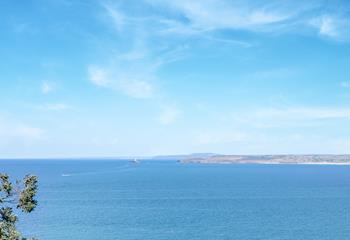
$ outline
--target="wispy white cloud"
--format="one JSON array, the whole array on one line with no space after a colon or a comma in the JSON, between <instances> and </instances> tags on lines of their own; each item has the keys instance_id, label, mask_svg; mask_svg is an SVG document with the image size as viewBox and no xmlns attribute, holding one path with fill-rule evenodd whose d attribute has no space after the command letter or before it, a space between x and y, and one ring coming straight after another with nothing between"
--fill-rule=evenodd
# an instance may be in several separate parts
<instances>
[{"instance_id":1,"label":"wispy white cloud","mask_svg":"<svg viewBox=\"0 0 350 240\"><path fill-rule=\"evenodd\" d=\"M342 41L346 41L350 39L350 32L349 28L350 26L350 22L348 18L337 15L326 14L321 16L314 18L310 20L310 25L314 27L318 30L319 35L337 40Z\"/></svg>"},{"instance_id":2,"label":"wispy white cloud","mask_svg":"<svg viewBox=\"0 0 350 240\"><path fill-rule=\"evenodd\" d=\"M265 109L259 110L254 114L258 117L264 118L266 117L276 119L297 119L301 120L316 119L314 120L321 119L334 119L341 118L350 119L350 108L338 108L334 109L330 108L319 108L305 107L300 108L296 108L276 109Z\"/></svg>"},{"instance_id":3,"label":"wispy white cloud","mask_svg":"<svg viewBox=\"0 0 350 240\"><path fill-rule=\"evenodd\" d=\"M339 36L339 34L335 20L333 17L326 15L324 16L318 17L311 20L310 23L313 26L318 29L319 34L325 36L333 38L338 38Z\"/></svg>"},{"instance_id":4,"label":"wispy white cloud","mask_svg":"<svg viewBox=\"0 0 350 240\"><path fill-rule=\"evenodd\" d=\"M155 97L159 89L157 83L159 79L158 74L159 69L166 64L181 60L184 56L188 46L184 44L173 44L166 40L160 44L155 43L159 40L153 38L157 30L158 21L149 16L134 16L133 12L126 12L121 6L123 2L117 3L109 2L102 4L111 25L117 29L116 33L119 37L118 38L121 43L110 50L110 54L102 60L103 64L97 63L91 64L88 68L88 76L90 81L94 84L98 86L112 89L129 97L143 99Z\"/></svg>"},{"instance_id":5,"label":"wispy white cloud","mask_svg":"<svg viewBox=\"0 0 350 240\"><path fill-rule=\"evenodd\" d=\"M29 142L39 140L43 138L45 133L43 129L36 127L31 126L27 124L24 124L20 122L2 118L0 120L0 138L1 142L10 142L14 141L19 142L24 142L22 141Z\"/></svg>"},{"instance_id":6,"label":"wispy white cloud","mask_svg":"<svg viewBox=\"0 0 350 240\"><path fill-rule=\"evenodd\" d=\"M205 145L220 144L229 143L242 142L247 141L251 138L248 134L241 132L217 132L213 133L203 132L194 137L194 144Z\"/></svg>"},{"instance_id":7,"label":"wispy white cloud","mask_svg":"<svg viewBox=\"0 0 350 240\"><path fill-rule=\"evenodd\" d=\"M311 107L288 107L284 108L267 108L257 109L253 111L248 111L244 112L236 113L232 115L232 119L234 123L240 126L258 128L273 128L298 127L304 126L305 127L315 126L327 122L332 122L336 120L350 120L350 108L333 108Z\"/></svg>"},{"instance_id":8,"label":"wispy white cloud","mask_svg":"<svg viewBox=\"0 0 350 240\"><path fill-rule=\"evenodd\" d=\"M131 97L136 98L150 98L152 97L154 92L154 88L151 84L151 83L144 80L139 79L135 78L136 79L129 79L127 75L126 78L120 80L119 83L119 88L122 92Z\"/></svg>"},{"instance_id":9,"label":"wispy white cloud","mask_svg":"<svg viewBox=\"0 0 350 240\"><path fill-rule=\"evenodd\" d=\"M29 139L39 139L43 137L44 132L42 129L28 126L24 125L16 125L18 126L13 126L12 130L10 129L11 132L7 132L8 134L13 136L15 137L19 137Z\"/></svg>"},{"instance_id":10,"label":"wispy white cloud","mask_svg":"<svg viewBox=\"0 0 350 240\"><path fill-rule=\"evenodd\" d=\"M260 26L281 22L289 18L293 15L293 9L287 9L281 4L277 5L267 4L263 6L249 2L241 2L239 1L233 2L222 0L187 1L183 0L175 1L166 1L150 0L151 3L166 6L173 10L178 12L185 16L189 23L181 26L191 28L198 31L209 31L219 29L243 29L254 30Z\"/></svg>"},{"instance_id":11,"label":"wispy white cloud","mask_svg":"<svg viewBox=\"0 0 350 240\"><path fill-rule=\"evenodd\" d=\"M15 117L7 114L0 114L0 157L27 157L31 156L24 153L27 151L31 152L35 147L39 147L39 152L43 152L42 145L47 141L48 137L47 131L42 126L38 126L38 124L32 123L28 121L21 120L19 116Z\"/></svg>"},{"instance_id":12,"label":"wispy white cloud","mask_svg":"<svg viewBox=\"0 0 350 240\"><path fill-rule=\"evenodd\" d=\"M350 82L344 81L343 83L342 81L340 85L345 88L350 88Z\"/></svg>"},{"instance_id":13,"label":"wispy white cloud","mask_svg":"<svg viewBox=\"0 0 350 240\"><path fill-rule=\"evenodd\" d=\"M41 87L41 91L43 94L47 94L53 91L55 87L55 84L51 82L45 81L43 83L42 81Z\"/></svg>"},{"instance_id":14,"label":"wispy white cloud","mask_svg":"<svg viewBox=\"0 0 350 240\"><path fill-rule=\"evenodd\" d=\"M126 18L123 13L116 8L109 4L104 3L103 6L113 21L114 25L117 30L118 31L122 31L125 24Z\"/></svg>"},{"instance_id":15,"label":"wispy white cloud","mask_svg":"<svg viewBox=\"0 0 350 240\"><path fill-rule=\"evenodd\" d=\"M334 21L335 20L328 16L325 16L320 20L319 31L320 34L332 37L338 37L339 34L336 28Z\"/></svg>"},{"instance_id":16,"label":"wispy white cloud","mask_svg":"<svg viewBox=\"0 0 350 240\"><path fill-rule=\"evenodd\" d=\"M98 86L107 86L109 83L109 81L106 70L100 67L92 65L91 64L88 68L88 70L89 80L94 84Z\"/></svg>"},{"instance_id":17,"label":"wispy white cloud","mask_svg":"<svg viewBox=\"0 0 350 240\"><path fill-rule=\"evenodd\" d=\"M277 80L284 79L287 77L295 76L299 73L298 72L296 69L288 68L278 68L274 69L269 69L261 71L254 72L246 75L247 76L242 76L247 79L262 80Z\"/></svg>"},{"instance_id":18,"label":"wispy white cloud","mask_svg":"<svg viewBox=\"0 0 350 240\"><path fill-rule=\"evenodd\" d=\"M156 88L155 83L158 79L158 72L164 65L179 61L187 57L191 46L180 41L173 37L168 35L177 31L189 32L209 41L238 45L247 47L252 45L242 40L238 40L209 33L222 28L250 29L254 26L274 23L282 21L290 15L281 11L275 11L269 5L262 8L247 8L242 4L233 5L223 0L216 1L208 0L199 2L183 1L160 1L146 0L139 3L153 7L151 11L131 12L129 7L125 7L126 1L116 3L108 2L102 5L112 26L116 28L118 36L122 39L123 50L117 48L111 50L111 55L105 58L110 59L107 64L91 64L88 68L89 81L98 86L110 88L134 98L149 98L154 97ZM184 15L187 20L183 21L176 16ZM177 14L171 14L173 10Z\"/></svg>"},{"instance_id":19,"label":"wispy white cloud","mask_svg":"<svg viewBox=\"0 0 350 240\"><path fill-rule=\"evenodd\" d=\"M156 8L161 8L170 14L158 20L164 24L163 32L187 35L198 35L207 37L219 30L243 30L252 32L279 33L292 32L305 34L305 29L309 29L307 32L312 34L312 28L317 28L319 35L340 40L349 39L350 34L348 28L350 22L347 17L341 17L346 12L339 8L335 8L325 1L310 1L306 2L290 1L244 1L214 0L192 1L180 0L176 1L166 0L145 0L150 4ZM236 40L228 35L227 39ZM324 7L329 5L329 9Z\"/></svg>"},{"instance_id":20,"label":"wispy white cloud","mask_svg":"<svg viewBox=\"0 0 350 240\"><path fill-rule=\"evenodd\" d=\"M41 105L37 108L41 110L54 111L59 111L71 109L72 107L66 104L60 103L50 103L42 105Z\"/></svg>"},{"instance_id":21,"label":"wispy white cloud","mask_svg":"<svg viewBox=\"0 0 350 240\"><path fill-rule=\"evenodd\" d=\"M179 109L175 108L176 107L166 106L162 111L159 117L159 122L163 125L168 125L172 124L177 120L181 113Z\"/></svg>"},{"instance_id":22,"label":"wispy white cloud","mask_svg":"<svg viewBox=\"0 0 350 240\"><path fill-rule=\"evenodd\" d=\"M154 87L151 82L153 76L148 74L143 71L144 75L140 72L132 72L132 70L124 69L120 68L117 63L116 65L111 65L115 68L109 67L104 67L93 65L89 66L88 70L89 80L93 83L98 86L110 88L130 97L135 98L149 98L153 97L154 91Z\"/></svg>"}]
</instances>

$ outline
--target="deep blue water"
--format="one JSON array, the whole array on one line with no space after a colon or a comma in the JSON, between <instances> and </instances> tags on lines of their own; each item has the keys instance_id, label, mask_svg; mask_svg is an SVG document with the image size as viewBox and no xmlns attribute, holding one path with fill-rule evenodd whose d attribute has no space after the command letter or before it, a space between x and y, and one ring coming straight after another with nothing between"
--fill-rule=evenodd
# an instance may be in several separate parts
<instances>
[{"instance_id":1,"label":"deep blue water","mask_svg":"<svg viewBox=\"0 0 350 240\"><path fill-rule=\"evenodd\" d=\"M21 161L0 161L0 172L9 172L13 178L19 178L27 173L36 173L40 179L39 206L34 213L21 218L20 227L25 234L38 237L43 240L81 239L88 240L166 240L235 240L260 240L264 239L273 240L350 240L350 166L268 165L185 165L174 162L147 161L137 165L124 161L41 161L23 160Z\"/></svg>"}]
</instances>

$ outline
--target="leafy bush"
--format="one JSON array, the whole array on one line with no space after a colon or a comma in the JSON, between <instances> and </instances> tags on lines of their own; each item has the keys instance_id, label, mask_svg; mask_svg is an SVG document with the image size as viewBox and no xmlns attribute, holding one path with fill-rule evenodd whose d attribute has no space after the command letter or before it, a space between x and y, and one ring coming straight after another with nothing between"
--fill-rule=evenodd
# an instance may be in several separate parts
<instances>
[{"instance_id":1,"label":"leafy bush","mask_svg":"<svg viewBox=\"0 0 350 240\"><path fill-rule=\"evenodd\" d=\"M37 204L35 197L37 193L38 183L37 176L32 175L28 175L24 177L23 181L17 181L15 185L12 184L7 174L0 174L0 240L30 240L27 238L23 238L18 230L17 231L16 225L18 218L15 212L16 208L20 210L25 213L30 213L36 208Z\"/></svg>"}]
</instances>

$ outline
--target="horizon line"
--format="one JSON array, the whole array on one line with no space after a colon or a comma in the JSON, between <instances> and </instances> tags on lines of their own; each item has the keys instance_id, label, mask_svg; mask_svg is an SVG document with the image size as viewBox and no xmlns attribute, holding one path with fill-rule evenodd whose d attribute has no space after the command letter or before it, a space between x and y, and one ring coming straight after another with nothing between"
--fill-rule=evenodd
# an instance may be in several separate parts
<instances>
[{"instance_id":1,"label":"horizon line","mask_svg":"<svg viewBox=\"0 0 350 240\"><path fill-rule=\"evenodd\" d=\"M148 155L136 156L132 155L128 156L79 156L75 157L71 156L51 157L0 157L0 161L3 160L98 160L96 159L105 160L128 160L132 159L155 160L168 160L172 158L207 154L207 156L202 157L219 156L278 156L295 155L300 156L315 155L324 156L328 155L335 156L339 156L350 155L350 153L277 153L271 154L267 153L259 154L231 154L209 153L190 153L188 154L176 154ZM160 159L163 157L168 159Z\"/></svg>"}]
</instances>

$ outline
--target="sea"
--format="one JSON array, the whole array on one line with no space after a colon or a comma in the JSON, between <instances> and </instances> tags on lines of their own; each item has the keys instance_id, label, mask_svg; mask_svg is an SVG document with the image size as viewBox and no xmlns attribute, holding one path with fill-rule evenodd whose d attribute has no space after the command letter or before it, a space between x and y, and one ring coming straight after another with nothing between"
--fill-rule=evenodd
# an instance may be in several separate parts
<instances>
[{"instance_id":1,"label":"sea","mask_svg":"<svg viewBox=\"0 0 350 240\"><path fill-rule=\"evenodd\" d=\"M18 179L29 173L39 175L38 207L32 214L21 215L18 227L25 236L37 237L41 240L177 240L350 240L350 166L322 165L294 165L218 164L207 165L197 164L183 164L176 161L144 160L137 163L126 160L111 160L95 159L93 160L0 160L0 172L7 172L13 180Z\"/></svg>"}]
</instances>

